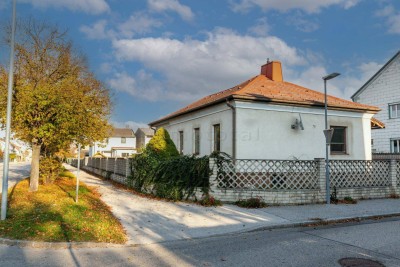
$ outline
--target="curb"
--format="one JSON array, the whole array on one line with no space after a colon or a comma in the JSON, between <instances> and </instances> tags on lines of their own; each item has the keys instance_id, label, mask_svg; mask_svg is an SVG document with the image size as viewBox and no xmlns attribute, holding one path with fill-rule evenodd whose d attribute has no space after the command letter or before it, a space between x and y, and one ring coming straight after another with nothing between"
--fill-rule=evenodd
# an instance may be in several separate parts
<instances>
[{"instance_id":1,"label":"curb","mask_svg":"<svg viewBox=\"0 0 400 267\"><path fill-rule=\"evenodd\" d=\"M372 220L377 220L395 217L400 217L400 213L387 213L389 214L374 215L370 215L351 217L343 217L331 219L310 220L301 222L282 224L278 225L266 226L254 227L256 228L240 231L243 232L254 232L266 230L281 229L290 228L303 227L307 227L320 226L332 224L341 224L348 223L365 221Z\"/></svg>"},{"instance_id":2,"label":"curb","mask_svg":"<svg viewBox=\"0 0 400 267\"><path fill-rule=\"evenodd\" d=\"M23 248L27 247L30 248L43 248L60 249L83 248L115 248L130 247L134 247L138 245L133 244L122 244L106 243L84 242L45 242L39 241L17 240L2 238L0 238L0 245L17 246Z\"/></svg>"},{"instance_id":3,"label":"curb","mask_svg":"<svg viewBox=\"0 0 400 267\"><path fill-rule=\"evenodd\" d=\"M151 244L189 240L201 239L205 238L223 236L229 234L237 234L249 232L254 232L266 230L283 229L302 227L307 227L320 226L332 224L339 224L372 220L377 220L394 217L400 217L400 213L388 213L390 214L360 216L354 217L346 217L331 219L312 220L300 222L266 226L257 226L253 228L230 232L230 233L219 234L201 237L188 238L184 238L176 240L163 241L151 243ZM117 248L136 247L142 245L149 245L147 244L120 244L106 243L84 242L43 242L39 241L17 240L2 238L0 238L0 245L16 246L22 248L27 248L64 249L93 248Z\"/></svg>"}]
</instances>

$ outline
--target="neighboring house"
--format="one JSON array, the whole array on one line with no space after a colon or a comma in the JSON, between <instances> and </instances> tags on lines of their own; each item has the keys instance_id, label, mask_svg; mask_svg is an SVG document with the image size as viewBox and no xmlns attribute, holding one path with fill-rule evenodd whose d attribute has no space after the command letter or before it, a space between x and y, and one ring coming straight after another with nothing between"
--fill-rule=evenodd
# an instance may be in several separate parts
<instances>
[{"instance_id":1,"label":"neighboring house","mask_svg":"<svg viewBox=\"0 0 400 267\"><path fill-rule=\"evenodd\" d=\"M263 65L260 74L234 87L205 97L165 117L150 123L152 127L163 127L167 129L180 152L184 154L207 155L214 151L223 151L238 159L312 159L325 157L324 116L324 94L319 92L284 81L280 62L274 61ZM331 159L371 159L371 117L378 112L379 108L349 101L328 95L328 125L335 130L330 149ZM324 83L321 77L321 88Z\"/></svg>"},{"instance_id":2,"label":"neighboring house","mask_svg":"<svg viewBox=\"0 0 400 267\"><path fill-rule=\"evenodd\" d=\"M144 148L154 135L154 130L150 128L138 128L135 134L136 138L136 147L138 151L139 151Z\"/></svg>"},{"instance_id":3,"label":"neighboring house","mask_svg":"<svg viewBox=\"0 0 400 267\"><path fill-rule=\"evenodd\" d=\"M89 148L89 156L91 157L95 155L96 153L101 154L107 157L128 157L131 155L136 153L136 138L132 129L126 128L113 128L113 131L107 139L106 142L100 143L102 142L97 142Z\"/></svg>"},{"instance_id":4,"label":"neighboring house","mask_svg":"<svg viewBox=\"0 0 400 267\"><path fill-rule=\"evenodd\" d=\"M352 96L354 102L377 106L382 110L373 117L375 118L383 123L385 127L384 129L373 129L372 132L372 140L371 140L373 152L382 153L400 153L400 50L374 75Z\"/></svg>"},{"instance_id":5,"label":"neighboring house","mask_svg":"<svg viewBox=\"0 0 400 267\"><path fill-rule=\"evenodd\" d=\"M10 157L10 161L31 161L32 151L28 144L17 139L11 139L10 141L9 152L11 156ZM0 148L4 153L5 145L5 138L0 138Z\"/></svg>"}]
</instances>

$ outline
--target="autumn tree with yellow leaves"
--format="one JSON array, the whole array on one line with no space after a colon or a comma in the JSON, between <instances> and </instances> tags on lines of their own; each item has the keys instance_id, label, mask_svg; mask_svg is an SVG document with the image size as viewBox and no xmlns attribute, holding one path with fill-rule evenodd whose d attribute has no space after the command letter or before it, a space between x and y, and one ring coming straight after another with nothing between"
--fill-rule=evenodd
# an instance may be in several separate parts
<instances>
[{"instance_id":1,"label":"autumn tree with yellow leaves","mask_svg":"<svg viewBox=\"0 0 400 267\"><path fill-rule=\"evenodd\" d=\"M32 148L32 158L30 180L30 191L37 191L39 182L39 162L40 156L51 156L61 149L67 148L71 143L75 142L86 145L96 141L103 141L111 127L108 123L111 107L110 95L108 90L94 75L89 69L84 57L75 51L72 44L67 38L67 33L52 25L32 20L22 23L18 23L15 47L15 63L12 110L12 130L18 138L31 144ZM0 66L0 94L6 97L7 85L7 70L5 66ZM1 121L4 125L7 99L3 96L0 100L0 109Z\"/></svg>"}]
</instances>

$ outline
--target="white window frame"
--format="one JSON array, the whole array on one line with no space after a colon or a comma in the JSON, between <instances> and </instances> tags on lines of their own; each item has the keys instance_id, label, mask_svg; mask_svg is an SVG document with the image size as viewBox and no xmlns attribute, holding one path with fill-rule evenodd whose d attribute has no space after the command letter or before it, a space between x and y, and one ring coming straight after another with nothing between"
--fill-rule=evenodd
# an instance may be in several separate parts
<instances>
[{"instance_id":1,"label":"white window frame","mask_svg":"<svg viewBox=\"0 0 400 267\"><path fill-rule=\"evenodd\" d=\"M392 103L394 104L389 104L389 117L390 119L399 118L400 116L400 103Z\"/></svg>"},{"instance_id":2,"label":"white window frame","mask_svg":"<svg viewBox=\"0 0 400 267\"><path fill-rule=\"evenodd\" d=\"M390 145L391 153L400 153L400 138L395 138L390 140ZM395 149L395 142L397 145L397 152Z\"/></svg>"},{"instance_id":3,"label":"white window frame","mask_svg":"<svg viewBox=\"0 0 400 267\"><path fill-rule=\"evenodd\" d=\"M200 127L197 127L193 129L193 154L195 155L199 155L201 153L200 149L201 145L200 141L201 139L200 134L201 136ZM196 131L198 131L198 142L195 141L197 141L196 136ZM198 146L195 145L198 144Z\"/></svg>"},{"instance_id":4,"label":"white window frame","mask_svg":"<svg viewBox=\"0 0 400 267\"><path fill-rule=\"evenodd\" d=\"M184 131L182 130L180 131L178 131L178 139L179 147L179 151L181 155L183 154L184 146Z\"/></svg>"}]
</instances>

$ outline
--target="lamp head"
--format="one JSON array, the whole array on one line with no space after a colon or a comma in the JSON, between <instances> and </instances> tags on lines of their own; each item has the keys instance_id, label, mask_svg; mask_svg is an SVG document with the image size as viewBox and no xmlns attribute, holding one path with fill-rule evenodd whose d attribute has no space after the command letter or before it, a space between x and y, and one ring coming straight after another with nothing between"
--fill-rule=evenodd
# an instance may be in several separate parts
<instances>
[{"instance_id":1,"label":"lamp head","mask_svg":"<svg viewBox=\"0 0 400 267\"><path fill-rule=\"evenodd\" d=\"M340 75L340 73L332 73L328 75L323 77L322 79L326 81L334 78Z\"/></svg>"}]
</instances>

